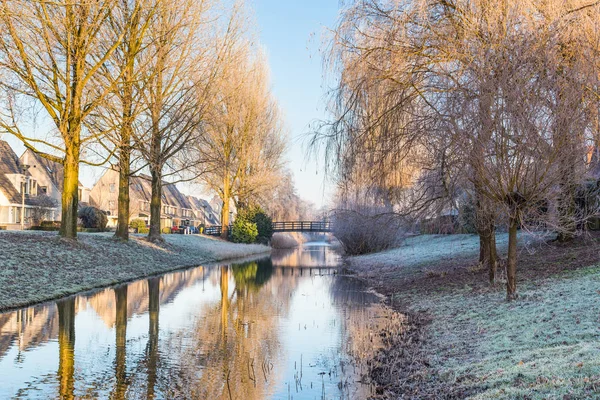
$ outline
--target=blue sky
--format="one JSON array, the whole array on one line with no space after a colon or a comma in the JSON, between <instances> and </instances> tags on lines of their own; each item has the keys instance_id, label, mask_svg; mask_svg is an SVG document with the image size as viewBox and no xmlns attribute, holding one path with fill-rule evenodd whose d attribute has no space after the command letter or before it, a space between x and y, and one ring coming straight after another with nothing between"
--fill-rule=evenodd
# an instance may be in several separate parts
<instances>
[{"instance_id":1,"label":"blue sky","mask_svg":"<svg viewBox=\"0 0 600 400\"><path fill-rule=\"evenodd\" d=\"M298 194L303 198L314 203L319 207L327 203L330 192L324 182L322 170L322 161L312 158L306 163L306 155L302 145L304 136L309 130L309 124L316 119L321 119L325 117L322 59L322 55L319 50L322 46L325 29L333 27L337 18L339 7L339 0L254 0L249 3L253 8L260 35L260 39L267 52L270 66L273 90L281 106L290 135L290 143L288 152L289 166L294 175Z\"/></svg>"}]
</instances>

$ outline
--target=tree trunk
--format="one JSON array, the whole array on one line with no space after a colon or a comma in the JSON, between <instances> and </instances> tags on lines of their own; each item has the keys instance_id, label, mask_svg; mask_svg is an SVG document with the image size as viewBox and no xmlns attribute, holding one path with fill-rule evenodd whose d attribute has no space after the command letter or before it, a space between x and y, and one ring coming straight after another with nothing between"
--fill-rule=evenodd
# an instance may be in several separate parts
<instances>
[{"instance_id":1,"label":"tree trunk","mask_svg":"<svg viewBox=\"0 0 600 400\"><path fill-rule=\"evenodd\" d=\"M118 206L118 222L115 237L127 241L129 237L130 199L130 192L129 188L130 182L130 150L128 146L125 146L121 148L119 156L119 183Z\"/></svg>"},{"instance_id":2,"label":"tree trunk","mask_svg":"<svg viewBox=\"0 0 600 400\"><path fill-rule=\"evenodd\" d=\"M495 219L493 215L482 206L482 200L477 200L477 227L480 243L480 254L479 259L480 265L487 267L488 271L490 284L494 284L496 279L497 263L497 254L495 234Z\"/></svg>"},{"instance_id":3,"label":"tree trunk","mask_svg":"<svg viewBox=\"0 0 600 400\"><path fill-rule=\"evenodd\" d=\"M488 268L490 284L494 284L496 279L497 263L497 254L495 234L495 227L493 223L487 223L486 226L481 229L479 233L480 245L480 263Z\"/></svg>"},{"instance_id":4,"label":"tree trunk","mask_svg":"<svg viewBox=\"0 0 600 400\"><path fill-rule=\"evenodd\" d=\"M161 171L157 168L152 168L151 174L152 176L152 190L150 208L150 230L148 239L153 242L159 242L163 240L161 236L161 225L160 227L161 216L162 183L162 176Z\"/></svg>"},{"instance_id":5,"label":"tree trunk","mask_svg":"<svg viewBox=\"0 0 600 400\"><path fill-rule=\"evenodd\" d=\"M497 256L496 237L496 233L495 226L493 223L490 228L490 254L488 262L489 278L490 284L494 284L496 280L497 270Z\"/></svg>"},{"instance_id":6,"label":"tree trunk","mask_svg":"<svg viewBox=\"0 0 600 400\"><path fill-rule=\"evenodd\" d=\"M118 207L118 221L115 236L123 240L127 241L129 237L130 199L130 193L129 189L131 168L131 145L133 104L132 83L131 81L133 64L127 66L127 69L124 75L125 88L124 86L123 107L122 119L123 125L120 131L119 160L119 184Z\"/></svg>"},{"instance_id":7,"label":"tree trunk","mask_svg":"<svg viewBox=\"0 0 600 400\"><path fill-rule=\"evenodd\" d=\"M229 229L229 200L224 200L223 203L221 214L221 238L226 240L228 239Z\"/></svg>"},{"instance_id":8,"label":"tree trunk","mask_svg":"<svg viewBox=\"0 0 600 400\"><path fill-rule=\"evenodd\" d=\"M79 143L71 143L67 148L63 164L64 176L62 198L62 214L61 225L59 233L62 237L70 239L76 239L77 235L78 209L79 163Z\"/></svg>"},{"instance_id":9,"label":"tree trunk","mask_svg":"<svg viewBox=\"0 0 600 400\"><path fill-rule=\"evenodd\" d=\"M507 270L507 300L510 301L517 298L516 287L516 278L517 256L517 246L518 242L517 237L517 232L519 224L519 220L517 216L511 216L509 224L509 240L508 247Z\"/></svg>"},{"instance_id":10,"label":"tree trunk","mask_svg":"<svg viewBox=\"0 0 600 400\"><path fill-rule=\"evenodd\" d=\"M230 198L231 196L229 182L229 178L226 173L224 181L223 188L223 204L221 212L221 239L227 240L229 236L229 222Z\"/></svg>"},{"instance_id":11,"label":"tree trunk","mask_svg":"<svg viewBox=\"0 0 600 400\"><path fill-rule=\"evenodd\" d=\"M56 302L57 306L59 319L58 333L59 355L59 366L58 370L60 399L74 399L74 355L75 333L75 298L71 298Z\"/></svg>"}]
</instances>

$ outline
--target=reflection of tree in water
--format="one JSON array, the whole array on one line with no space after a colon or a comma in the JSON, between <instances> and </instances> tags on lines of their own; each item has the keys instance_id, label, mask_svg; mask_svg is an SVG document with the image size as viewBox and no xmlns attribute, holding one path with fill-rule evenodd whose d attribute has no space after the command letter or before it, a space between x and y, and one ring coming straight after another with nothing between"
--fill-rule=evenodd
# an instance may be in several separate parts
<instances>
[{"instance_id":1,"label":"reflection of tree in water","mask_svg":"<svg viewBox=\"0 0 600 400\"><path fill-rule=\"evenodd\" d=\"M74 373L75 369L74 360L75 330L75 298L72 297L56 303L58 311L59 327L58 335L59 351L59 363L58 370L59 390L60 398L65 400L74 399Z\"/></svg>"},{"instance_id":2,"label":"reflection of tree in water","mask_svg":"<svg viewBox=\"0 0 600 400\"><path fill-rule=\"evenodd\" d=\"M128 318L127 313L127 284L114 289L116 304L115 344L115 359L114 363L115 381L114 389L110 398L119 400L124 399L127 391L126 360L126 342L127 322Z\"/></svg>"},{"instance_id":3,"label":"reflection of tree in water","mask_svg":"<svg viewBox=\"0 0 600 400\"><path fill-rule=\"evenodd\" d=\"M289 307L290 292L295 288L288 280L271 279L273 271L272 264L268 258L260 261L235 265L230 268L225 266L212 272L219 275L220 300L218 304L206 307L198 320L190 345L180 349L180 341L171 341L164 345L169 347L169 353L180 351L177 357L181 368L167 372L169 376L164 378L170 385L165 395L170 398L243 399L262 399L268 397L270 387L274 387L279 374L284 373L276 365L282 358L278 324L280 315L285 314Z\"/></svg>"},{"instance_id":4,"label":"reflection of tree in water","mask_svg":"<svg viewBox=\"0 0 600 400\"><path fill-rule=\"evenodd\" d=\"M259 291L262 286L270 279L273 273L273 264L270 258L266 258L261 260L239 264L235 264L231 267L235 282L235 286L238 293L243 290L248 290Z\"/></svg>"}]
</instances>

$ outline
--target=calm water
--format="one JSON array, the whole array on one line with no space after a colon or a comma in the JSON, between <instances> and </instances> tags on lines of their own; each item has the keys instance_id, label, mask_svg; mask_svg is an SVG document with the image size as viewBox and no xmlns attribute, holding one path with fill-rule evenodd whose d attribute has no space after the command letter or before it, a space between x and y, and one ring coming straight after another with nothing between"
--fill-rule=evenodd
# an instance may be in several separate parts
<instances>
[{"instance_id":1,"label":"calm water","mask_svg":"<svg viewBox=\"0 0 600 400\"><path fill-rule=\"evenodd\" d=\"M0 315L0 398L120 398L266 399L329 399L366 398L371 388L358 382L365 371L364 357L374 352L373 323L385 314L376 296L368 292L357 281L335 275L338 256L324 244L312 244L293 251L274 253L272 257L246 263L197 268L169 274Z\"/></svg>"}]
</instances>

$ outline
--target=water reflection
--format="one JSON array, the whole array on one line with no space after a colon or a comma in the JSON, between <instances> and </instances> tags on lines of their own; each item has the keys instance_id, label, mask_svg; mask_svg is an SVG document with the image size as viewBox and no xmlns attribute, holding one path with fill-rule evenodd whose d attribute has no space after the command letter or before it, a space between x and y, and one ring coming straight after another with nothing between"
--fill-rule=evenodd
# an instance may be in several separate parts
<instances>
[{"instance_id":1,"label":"water reflection","mask_svg":"<svg viewBox=\"0 0 600 400\"><path fill-rule=\"evenodd\" d=\"M59 327L58 334L59 356L58 379L60 383L60 397L63 399L74 399L74 373L75 369L74 364L75 342L75 298L70 298L65 300L57 302L56 306L58 310Z\"/></svg>"},{"instance_id":2,"label":"water reflection","mask_svg":"<svg viewBox=\"0 0 600 400\"><path fill-rule=\"evenodd\" d=\"M373 349L373 340L363 334L379 311L376 297L368 293L355 281L337 277L330 267L338 262L337 256L325 246L308 246L302 249L273 254L273 257L245 263L177 272L0 315L0 398L145 398L149 399L172 398L248 399L281 398L349 398L360 389L353 384L363 366L354 362Z\"/></svg>"}]
</instances>

